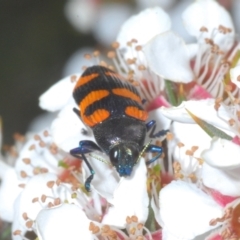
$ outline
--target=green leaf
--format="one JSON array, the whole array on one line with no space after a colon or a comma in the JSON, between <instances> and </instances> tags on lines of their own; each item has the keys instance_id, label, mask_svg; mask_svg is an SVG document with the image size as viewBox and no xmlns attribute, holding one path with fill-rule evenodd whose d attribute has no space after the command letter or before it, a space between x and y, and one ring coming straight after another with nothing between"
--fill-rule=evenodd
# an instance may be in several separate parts
<instances>
[{"instance_id":1,"label":"green leaf","mask_svg":"<svg viewBox=\"0 0 240 240\"><path fill-rule=\"evenodd\" d=\"M186 98L184 91L183 85L184 84L180 83L178 92L177 101L177 105L180 105L184 100L185 102Z\"/></svg>"},{"instance_id":2,"label":"green leaf","mask_svg":"<svg viewBox=\"0 0 240 240\"><path fill-rule=\"evenodd\" d=\"M152 168L154 173L156 174L160 174L161 172L161 168L160 164L156 164L158 165L153 166L153 168Z\"/></svg>"},{"instance_id":3,"label":"green leaf","mask_svg":"<svg viewBox=\"0 0 240 240\"><path fill-rule=\"evenodd\" d=\"M9 226L5 229L4 230L1 234L1 238L0 239L5 240L6 239L10 239L11 235L11 226Z\"/></svg>"},{"instance_id":4,"label":"green leaf","mask_svg":"<svg viewBox=\"0 0 240 240\"><path fill-rule=\"evenodd\" d=\"M145 227L151 232L153 232L157 230L156 228L156 224L155 219L154 212L152 208L150 202L152 201L149 201L149 212L147 220L145 223Z\"/></svg>"},{"instance_id":5,"label":"green leaf","mask_svg":"<svg viewBox=\"0 0 240 240\"><path fill-rule=\"evenodd\" d=\"M165 80L165 90L168 100L169 101L171 105L176 106L177 106L177 102L174 91L172 90L176 87L172 84L174 83L168 80Z\"/></svg>"},{"instance_id":6,"label":"green leaf","mask_svg":"<svg viewBox=\"0 0 240 240\"><path fill-rule=\"evenodd\" d=\"M65 162L62 160L58 162L58 166L66 169L69 168L69 165Z\"/></svg>"},{"instance_id":7,"label":"green leaf","mask_svg":"<svg viewBox=\"0 0 240 240\"><path fill-rule=\"evenodd\" d=\"M199 118L193 114L187 109L186 110L188 113L197 124L212 138L215 137L217 137L228 140L232 140L233 138L224 132L210 124Z\"/></svg>"}]
</instances>

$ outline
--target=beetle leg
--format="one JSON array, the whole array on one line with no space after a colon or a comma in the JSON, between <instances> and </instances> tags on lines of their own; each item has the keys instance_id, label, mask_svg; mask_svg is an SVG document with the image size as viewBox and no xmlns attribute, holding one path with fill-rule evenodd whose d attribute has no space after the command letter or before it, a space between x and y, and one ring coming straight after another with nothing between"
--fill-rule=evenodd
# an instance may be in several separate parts
<instances>
[{"instance_id":1,"label":"beetle leg","mask_svg":"<svg viewBox=\"0 0 240 240\"><path fill-rule=\"evenodd\" d=\"M75 108L73 108L73 111L81 120L83 122L81 118L81 113L79 109ZM81 129L81 133L84 135L88 135L89 130L87 126L85 127L88 129L83 128Z\"/></svg>"},{"instance_id":2,"label":"beetle leg","mask_svg":"<svg viewBox=\"0 0 240 240\"><path fill-rule=\"evenodd\" d=\"M156 123L156 121L154 120L149 121L147 124L146 122L147 133Z\"/></svg>"},{"instance_id":3,"label":"beetle leg","mask_svg":"<svg viewBox=\"0 0 240 240\"><path fill-rule=\"evenodd\" d=\"M79 117L82 116L80 114L80 110L76 108L73 108L73 112Z\"/></svg>"},{"instance_id":4,"label":"beetle leg","mask_svg":"<svg viewBox=\"0 0 240 240\"><path fill-rule=\"evenodd\" d=\"M145 163L148 165L157 160L161 155L163 151L163 148L156 145L150 144L149 144L145 150L146 152L157 153L157 155Z\"/></svg>"},{"instance_id":5,"label":"beetle leg","mask_svg":"<svg viewBox=\"0 0 240 240\"><path fill-rule=\"evenodd\" d=\"M167 132L169 132L169 130L161 130L156 133L154 133L156 128L156 121L154 120L149 121L146 125L147 131L148 132L151 128L151 131L149 135L150 138L155 138L160 137L166 135Z\"/></svg>"},{"instance_id":6,"label":"beetle leg","mask_svg":"<svg viewBox=\"0 0 240 240\"><path fill-rule=\"evenodd\" d=\"M86 140L79 142L79 147L75 148L71 150L70 149L70 154L75 157L84 160L89 170L91 175L86 179L85 184L85 188L89 193L90 189L90 184L93 179L95 173L92 167L84 154L89 153L93 151L102 151L98 145L92 141Z\"/></svg>"}]
</instances>

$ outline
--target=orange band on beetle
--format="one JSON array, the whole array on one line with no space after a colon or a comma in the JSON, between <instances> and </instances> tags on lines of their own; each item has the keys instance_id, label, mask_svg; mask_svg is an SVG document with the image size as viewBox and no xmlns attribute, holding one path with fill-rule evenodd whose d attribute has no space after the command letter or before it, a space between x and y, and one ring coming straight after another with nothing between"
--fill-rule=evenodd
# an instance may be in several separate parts
<instances>
[{"instance_id":1,"label":"orange band on beetle","mask_svg":"<svg viewBox=\"0 0 240 240\"><path fill-rule=\"evenodd\" d=\"M115 78L126 81L126 79L124 77L117 73L113 72L112 72L108 71L110 72L105 72L105 75L109 76L113 78Z\"/></svg>"},{"instance_id":2,"label":"orange band on beetle","mask_svg":"<svg viewBox=\"0 0 240 240\"><path fill-rule=\"evenodd\" d=\"M80 78L77 82L74 88L74 90L79 87L91 81L100 75L97 73L93 73L91 74L86 76L80 77Z\"/></svg>"},{"instance_id":3,"label":"orange band on beetle","mask_svg":"<svg viewBox=\"0 0 240 240\"><path fill-rule=\"evenodd\" d=\"M83 114L82 119L85 123L86 124L91 127L93 127L93 126L102 122L107 119L110 115L109 111L108 111L104 109L99 109L95 111L89 116L84 115Z\"/></svg>"},{"instance_id":4,"label":"orange band on beetle","mask_svg":"<svg viewBox=\"0 0 240 240\"><path fill-rule=\"evenodd\" d=\"M86 108L95 102L100 100L109 95L110 94L109 91L105 90L96 90L91 92L80 102L79 107L82 114L84 115L85 113Z\"/></svg>"},{"instance_id":5,"label":"orange band on beetle","mask_svg":"<svg viewBox=\"0 0 240 240\"><path fill-rule=\"evenodd\" d=\"M138 109L137 107L130 106L126 108L125 111L125 112L127 115L140 120L142 121L146 121L148 117L148 113L146 111Z\"/></svg>"},{"instance_id":6,"label":"orange band on beetle","mask_svg":"<svg viewBox=\"0 0 240 240\"><path fill-rule=\"evenodd\" d=\"M112 92L116 95L124 97L129 98L139 103L141 103L141 101L140 97L131 91L125 88L114 88L116 89L112 89Z\"/></svg>"}]
</instances>

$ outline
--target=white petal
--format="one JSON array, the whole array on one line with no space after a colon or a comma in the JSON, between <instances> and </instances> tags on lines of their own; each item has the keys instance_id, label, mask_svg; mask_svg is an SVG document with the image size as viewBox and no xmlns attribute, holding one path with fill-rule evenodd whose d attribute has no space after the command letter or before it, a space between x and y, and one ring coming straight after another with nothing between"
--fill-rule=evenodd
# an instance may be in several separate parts
<instances>
[{"instance_id":1,"label":"white petal","mask_svg":"<svg viewBox=\"0 0 240 240\"><path fill-rule=\"evenodd\" d=\"M49 111L55 111L59 110L65 106L68 102L72 101L72 94L75 84L76 83L71 80L73 78L77 80L80 76L80 74L74 74L72 75L67 77L59 81L51 87L44 93L39 97L39 106L43 109Z\"/></svg>"},{"instance_id":2,"label":"white petal","mask_svg":"<svg viewBox=\"0 0 240 240\"><path fill-rule=\"evenodd\" d=\"M188 49L189 54L189 58L191 59L197 55L199 49L199 45L196 43L190 43L192 44L188 44L186 45Z\"/></svg>"},{"instance_id":3,"label":"white petal","mask_svg":"<svg viewBox=\"0 0 240 240\"><path fill-rule=\"evenodd\" d=\"M172 145L168 146L171 148L168 150L173 152L173 157L175 161L180 161L183 172L191 174L190 173L196 170L199 165L196 159L193 159L187 155L186 156L186 151L191 149L193 147L198 147L198 149L194 152L194 156L196 157L200 157L200 153L205 149L209 147L211 139L198 125L194 124L186 124L175 122L174 122L171 127L170 132L174 134L174 139L168 142ZM176 146L180 142L184 144L184 146L180 147Z\"/></svg>"},{"instance_id":4,"label":"white petal","mask_svg":"<svg viewBox=\"0 0 240 240\"><path fill-rule=\"evenodd\" d=\"M217 112L214 107L215 103L215 99L203 99L205 100L201 100L195 101L196 100L183 101L180 106L169 108L163 107L161 108L162 114L172 120L184 123L195 123L195 122L185 109L187 109L193 114L199 118L207 122L212 125L221 129L232 136L234 136L235 135L228 121L231 117L231 114L230 109L222 104L218 110Z\"/></svg>"},{"instance_id":5,"label":"white petal","mask_svg":"<svg viewBox=\"0 0 240 240\"><path fill-rule=\"evenodd\" d=\"M240 87L240 65L237 65L237 66L231 69L230 72L231 81L235 84L236 84L239 89Z\"/></svg>"},{"instance_id":6,"label":"white petal","mask_svg":"<svg viewBox=\"0 0 240 240\"><path fill-rule=\"evenodd\" d=\"M130 18L123 24L117 37L117 40L120 44L121 48L126 45L127 42L133 40L131 39L135 39L137 40L139 45L143 45L149 41L152 38L158 34L169 30L171 26L171 24L169 16L159 7L155 7L153 8L149 8Z\"/></svg>"},{"instance_id":7,"label":"white petal","mask_svg":"<svg viewBox=\"0 0 240 240\"><path fill-rule=\"evenodd\" d=\"M233 30L231 34L232 36L234 33L234 27L229 13L221 6L216 2L218 1L210 0L198 0L200 1L196 1L189 6L183 13L182 17L186 28L190 35L192 35L196 37L199 37L200 33L200 28L204 26L208 28L208 32L203 34L202 39L203 39L207 37L209 38L211 36L213 29L216 29L221 25L225 27L230 28ZM226 35L222 34L218 34L217 39L215 39L215 43L219 44L225 37L226 39Z\"/></svg>"},{"instance_id":8,"label":"white petal","mask_svg":"<svg viewBox=\"0 0 240 240\"><path fill-rule=\"evenodd\" d=\"M229 196L236 197L240 196L240 174L239 176L240 169L239 167L231 170L225 170L212 167L206 163L204 163L202 169L202 180L204 185L215 190L219 191L221 194Z\"/></svg>"},{"instance_id":9,"label":"white petal","mask_svg":"<svg viewBox=\"0 0 240 240\"><path fill-rule=\"evenodd\" d=\"M125 60L132 59L136 59L136 64L129 66L135 72L139 72L136 66L142 64L146 66L147 65L145 57L142 51L135 51L135 45L129 46L126 44L133 39L137 40L136 45L144 46L149 40L158 34L169 30L171 26L170 17L159 7L155 7L153 8L149 8L130 18L123 24L117 37L117 42L120 43L120 53L124 58Z\"/></svg>"},{"instance_id":10,"label":"white petal","mask_svg":"<svg viewBox=\"0 0 240 240\"><path fill-rule=\"evenodd\" d=\"M240 167L240 157L239 159L240 153L240 146L236 144L231 141L225 139L217 138L216 137L212 139L211 145L209 149L203 151L201 155L202 159L210 165L214 167L225 169L233 169L237 167Z\"/></svg>"},{"instance_id":11,"label":"white petal","mask_svg":"<svg viewBox=\"0 0 240 240\"><path fill-rule=\"evenodd\" d=\"M0 160L0 179L3 179L4 178L7 171L12 168L11 166L6 163L1 159Z\"/></svg>"},{"instance_id":12,"label":"white petal","mask_svg":"<svg viewBox=\"0 0 240 240\"><path fill-rule=\"evenodd\" d=\"M176 0L153 0L149 1L143 0L137 0L135 1L138 7L138 8L143 9L145 9L152 6L158 6L158 5L162 7L163 9L167 9L173 6L176 2Z\"/></svg>"},{"instance_id":13,"label":"white petal","mask_svg":"<svg viewBox=\"0 0 240 240\"><path fill-rule=\"evenodd\" d=\"M15 164L15 168L19 178L20 179L25 182L28 179L21 177L21 171L24 171L27 175L28 176L32 176L34 175L33 171L34 167L39 168L46 168L51 172L57 172L58 165L58 161L56 157L49 151L48 147L42 147L39 145L39 141L34 139L33 135L25 144L20 153L17 159ZM44 136L44 134L42 130L38 135L46 145L47 146L51 144L52 144L52 140L51 133L49 133L49 136ZM31 160L31 164L28 164L24 163L23 159L25 159L26 158ZM34 146L34 148L31 147Z\"/></svg>"},{"instance_id":14,"label":"white petal","mask_svg":"<svg viewBox=\"0 0 240 240\"><path fill-rule=\"evenodd\" d=\"M76 148L81 140L90 140L94 141L92 131L85 126L77 115L73 111L73 107L77 107L76 106L72 104L68 104L70 105L65 106L60 112L58 116L53 122L51 126L51 129L53 140L59 148L63 149L64 151L69 152L71 149ZM83 129L87 131L88 133L87 135L83 135L82 132Z\"/></svg>"},{"instance_id":15,"label":"white petal","mask_svg":"<svg viewBox=\"0 0 240 240\"><path fill-rule=\"evenodd\" d=\"M43 194L47 195L45 196L53 197L53 192L51 188L47 187L47 182L50 181L55 181L57 180L57 176L55 174L47 173L46 174L42 174L36 175L30 179L21 193L15 202L14 207L14 211L13 232L17 229L26 230L27 229L25 223L26 223L22 216L23 213L27 213L28 217L33 220L35 220L37 215L42 209L42 207L47 205L49 200L48 200L44 203L40 204L37 202L33 203L32 200L37 197L40 199Z\"/></svg>"},{"instance_id":16,"label":"white petal","mask_svg":"<svg viewBox=\"0 0 240 240\"><path fill-rule=\"evenodd\" d=\"M33 120L29 125L28 130L28 132L33 133L39 132L45 129L49 128L49 127L54 119L56 118L58 112L45 112L35 118Z\"/></svg>"},{"instance_id":17,"label":"white petal","mask_svg":"<svg viewBox=\"0 0 240 240\"><path fill-rule=\"evenodd\" d=\"M14 168L10 168L6 170L5 169L4 177L0 176L2 179L0 187L0 213L1 219L5 221L12 222L13 220L14 211L13 206L16 199L19 194L22 190L18 185L22 182L18 180L16 172ZM0 168L2 167L0 161Z\"/></svg>"},{"instance_id":18,"label":"white petal","mask_svg":"<svg viewBox=\"0 0 240 240\"><path fill-rule=\"evenodd\" d=\"M71 24L72 24L74 28L84 33L86 33L90 32L92 28L95 23L97 15L97 6L95 6L94 1L88 0L81 0L77 1L73 0L68 0L64 8L64 12L66 17Z\"/></svg>"},{"instance_id":19,"label":"white petal","mask_svg":"<svg viewBox=\"0 0 240 240\"><path fill-rule=\"evenodd\" d=\"M42 210L38 215L36 219L36 224L37 232L39 240L51 240L56 239L60 240L73 239L94 239L89 229L90 220L86 216L82 209L77 206L73 204L61 204L63 205L48 209Z\"/></svg>"},{"instance_id":20,"label":"white petal","mask_svg":"<svg viewBox=\"0 0 240 240\"><path fill-rule=\"evenodd\" d=\"M113 225L119 227L124 227L126 223L126 217L136 215L140 222L145 222L147 218L148 214L148 208L149 200L146 187L147 175L147 171L145 162L143 158L142 158L139 163L134 169L131 177L127 178L122 178L119 184L114 193L113 203L112 201L113 206L110 207L107 214L103 217L103 223L106 224Z\"/></svg>"},{"instance_id":21,"label":"white petal","mask_svg":"<svg viewBox=\"0 0 240 240\"><path fill-rule=\"evenodd\" d=\"M145 54L148 64L149 68L158 75L166 79L171 80L177 82L181 82L186 83L191 82L194 78L194 76L190 66L190 55L186 46L186 45L182 39L172 32L169 31L156 36L146 44L143 50Z\"/></svg>"},{"instance_id":22,"label":"white petal","mask_svg":"<svg viewBox=\"0 0 240 240\"><path fill-rule=\"evenodd\" d=\"M194 101L196 100L183 101L179 106L175 107L161 107L162 114L166 117L172 120L183 123L195 123L195 122L185 109L187 109L195 115L198 116L201 114L199 113L204 114L206 108L208 108L212 109L214 106L215 100L213 99L206 99L208 100L204 100ZM201 116L200 118L202 119L202 115Z\"/></svg>"},{"instance_id":23,"label":"white petal","mask_svg":"<svg viewBox=\"0 0 240 240\"><path fill-rule=\"evenodd\" d=\"M209 223L211 219L219 217L222 215L221 207L217 205L215 201L209 196L198 188L197 188L195 184L189 183L182 181L173 181L163 188L160 192L159 200L160 204L160 215L162 220L164 224L163 229L170 234L176 237L174 238L187 240L192 239L196 236L216 227L210 226Z\"/></svg>"},{"instance_id":24,"label":"white petal","mask_svg":"<svg viewBox=\"0 0 240 240\"><path fill-rule=\"evenodd\" d=\"M117 172L115 168L109 165L110 163L108 156L105 154L100 153L96 152L97 153L93 153L90 155L95 155L99 158L102 158L104 162L98 160L93 157L89 156L87 156L89 160L91 163L91 165L95 172L94 178L92 182L92 187L90 188L93 188L103 197L110 203L112 204L114 200L112 200L114 192L118 185L120 179ZM90 175L89 170L84 162L83 166L87 173L86 176L87 177Z\"/></svg>"}]
</instances>

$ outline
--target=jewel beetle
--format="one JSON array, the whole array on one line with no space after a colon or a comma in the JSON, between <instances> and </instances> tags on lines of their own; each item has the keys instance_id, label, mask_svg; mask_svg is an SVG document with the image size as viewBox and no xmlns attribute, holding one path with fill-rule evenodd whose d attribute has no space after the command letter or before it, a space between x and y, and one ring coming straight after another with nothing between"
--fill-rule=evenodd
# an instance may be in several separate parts
<instances>
[{"instance_id":1,"label":"jewel beetle","mask_svg":"<svg viewBox=\"0 0 240 240\"><path fill-rule=\"evenodd\" d=\"M85 154L95 151L100 151L104 152L109 156L111 163L116 169L120 176L130 176L134 166L138 161L143 152L148 152L157 153L154 157L146 163L148 164L156 160L162 154L163 148L156 145L150 144L144 145L146 134L152 128L150 137L157 137L166 133L164 130L157 133L153 134L156 125L154 119L146 123L149 114L144 110L141 98L136 88L117 73L105 67L99 65L95 65L87 68L79 79L78 79L73 91L73 96L79 108L79 109L74 108L73 111L79 116L83 123L92 129L96 142L85 140L79 142L79 146L71 150L70 154L85 161L86 164L90 171L90 175L85 182L85 189L90 192L90 185L95 173Z\"/></svg>"}]
</instances>

